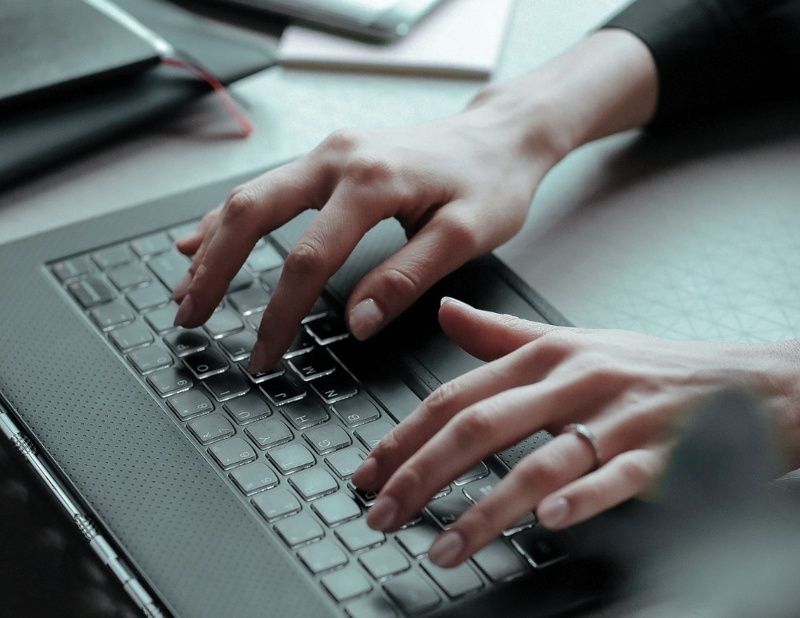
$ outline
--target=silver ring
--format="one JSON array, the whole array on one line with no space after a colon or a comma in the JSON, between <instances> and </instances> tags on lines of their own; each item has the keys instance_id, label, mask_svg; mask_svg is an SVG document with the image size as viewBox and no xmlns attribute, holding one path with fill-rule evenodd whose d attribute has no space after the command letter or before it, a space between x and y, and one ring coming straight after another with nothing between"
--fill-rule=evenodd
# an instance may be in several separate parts
<instances>
[{"instance_id":1,"label":"silver ring","mask_svg":"<svg viewBox=\"0 0 800 618\"><path fill-rule=\"evenodd\" d=\"M571 423L562 428L562 433L571 433L586 442L592 450L594 461L593 469L597 469L600 465L601 461L599 445L597 437L588 426L582 423Z\"/></svg>"}]
</instances>

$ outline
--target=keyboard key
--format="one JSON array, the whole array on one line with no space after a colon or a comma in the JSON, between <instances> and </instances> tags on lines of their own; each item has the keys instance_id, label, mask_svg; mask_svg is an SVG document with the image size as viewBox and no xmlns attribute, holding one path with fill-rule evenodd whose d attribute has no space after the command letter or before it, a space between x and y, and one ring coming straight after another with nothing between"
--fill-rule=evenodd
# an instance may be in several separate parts
<instances>
[{"instance_id":1,"label":"keyboard key","mask_svg":"<svg viewBox=\"0 0 800 618\"><path fill-rule=\"evenodd\" d=\"M147 379L151 385L161 397L167 397L174 394L189 390L193 385L190 373L182 368L171 367L150 374Z\"/></svg>"},{"instance_id":2,"label":"keyboard key","mask_svg":"<svg viewBox=\"0 0 800 618\"><path fill-rule=\"evenodd\" d=\"M350 445L351 441L350 437L345 430L337 425L331 424L328 424L306 431L304 437L318 454L326 454L340 449Z\"/></svg>"},{"instance_id":3,"label":"keyboard key","mask_svg":"<svg viewBox=\"0 0 800 618\"><path fill-rule=\"evenodd\" d=\"M264 518L270 523L282 517L298 512L301 507L297 498L287 490L282 488L276 488L257 494L252 500L253 504Z\"/></svg>"},{"instance_id":4,"label":"keyboard key","mask_svg":"<svg viewBox=\"0 0 800 618\"><path fill-rule=\"evenodd\" d=\"M257 492L273 487L278 484L278 478L272 470L263 462L256 461L238 468L231 472L230 476L240 490L246 495L251 495Z\"/></svg>"},{"instance_id":5,"label":"keyboard key","mask_svg":"<svg viewBox=\"0 0 800 618\"><path fill-rule=\"evenodd\" d=\"M153 342L154 339L152 334L146 326L139 322L135 322L110 331L109 336L112 341L121 352L125 352L134 348Z\"/></svg>"},{"instance_id":6,"label":"keyboard key","mask_svg":"<svg viewBox=\"0 0 800 618\"><path fill-rule=\"evenodd\" d=\"M261 397L256 394L251 392L239 397L226 401L224 407L229 414L237 424L245 424L269 416L272 412L269 406Z\"/></svg>"},{"instance_id":7,"label":"keyboard key","mask_svg":"<svg viewBox=\"0 0 800 618\"><path fill-rule=\"evenodd\" d=\"M284 358L290 358L298 354L301 354L309 351L314 348L315 344L314 340L305 330L301 330L296 336L284 355Z\"/></svg>"},{"instance_id":8,"label":"keyboard key","mask_svg":"<svg viewBox=\"0 0 800 618\"><path fill-rule=\"evenodd\" d=\"M105 331L110 330L116 327L133 321L135 317L128 305L118 299L92 308L89 312L92 319L98 327Z\"/></svg>"},{"instance_id":9,"label":"keyboard key","mask_svg":"<svg viewBox=\"0 0 800 618\"><path fill-rule=\"evenodd\" d=\"M197 230L199 222L195 221L185 223L172 228L167 233L171 240L177 241L194 234Z\"/></svg>"},{"instance_id":10,"label":"keyboard key","mask_svg":"<svg viewBox=\"0 0 800 618\"><path fill-rule=\"evenodd\" d=\"M226 470L245 463L255 460L257 456L252 447L242 438L235 437L229 438L210 447L208 451L221 467Z\"/></svg>"},{"instance_id":11,"label":"keyboard key","mask_svg":"<svg viewBox=\"0 0 800 618\"><path fill-rule=\"evenodd\" d=\"M132 304L137 311L141 312L145 310L160 306L170 302L170 294L160 283L153 283L147 286L134 289L127 294L128 301Z\"/></svg>"},{"instance_id":12,"label":"keyboard key","mask_svg":"<svg viewBox=\"0 0 800 618\"><path fill-rule=\"evenodd\" d=\"M103 270L116 266L130 262L134 257L127 245L122 244L92 252L92 257L95 263Z\"/></svg>"},{"instance_id":13,"label":"keyboard key","mask_svg":"<svg viewBox=\"0 0 800 618\"><path fill-rule=\"evenodd\" d=\"M293 436L291 431L284 422L278 419L266 419L248 425L245 430L248 436L262 449L267 449L282 444L291 440Z\"/></svg>"},{"instance_id":14,"label":"keyboard key","mask_svg":"<svg viewBox=\"0 0 800 618\"><path fill-rule=\"evenodd\" d=\"M146 284L151 282L152 278L150 274L143 265L136 263L132 263L116 267L108 270L106 274L114 285L120 290L124 290Z\"/></svg>"},{"instance_id":15,"label":"keyboard key","mask_svg":"<svg viewBox=\"0 0 800 618\"><path fill-rule=\"evenodd\" d=\"M253 277L250 273L243 269L241 269L234 277L229 284L227 289L227 293L230 294L247 287L253 283Z\"/></svg>"},{"instance_id":16,"label":"keyboard key","mask_svg":"<svg viewBox=\"0 0 800 618\"><path fill-rule=\"evenodd\" d=\"M279 406L302 399L307 393L306 389L297 381L291 380L284 375L260 383L261 388L273 404Z\"/></svg>"},{"instance_id":17,"label":"keyboard key","mask_svg":"<svg viewBox=\"0 0 800 618\"><path fill-rule=\"evenodd\" d=\"M383 543L386 538L383 532L374 530L368 527L364 518L362 518L342 525L335 529L335 533L341 542L346 546L349 551L354 552Z\"/></svg>"},{"instance_id":18,"label":"keyboard key","mask_svg":"<svg viewBox=\"0 0 800 618\"><path fill-rule=\"evenodd\" d=\"M147 262L147 266L155 275L169 290L173 292L186 276L190 265L190 259L173 248L173 249L151 259Z\"/></svg>"},{"instance_id":19,"label":"keyboard key","mask_svg":"<svg viewBox=\"0 0 800 618\"><path fill-rule=\"evenodd\" d=\"M320 348L316 348L306 353L294 356L288 361L289 365L297 372L304 381L311 380L334 372L337 366L335 362L328 352Z\"/></svg>"},{"instance_id":20,"label":"keyboard key","mask_svg":"<svg viewBox=\"0 0 800 618\"><path fill-rule=\"evenodd\" d=\"M198 418L188 423L188 427L191 432L201 444L206 445L211 443L234 435L234 429L230 422L220 413L212 413Z\"/></svg>"},{"instance_id":21,"label":"keyboard key","mask_svg":"<svg viewBox=\"0 0 800 618\"><path fill-rule=\"evenodd\" d=\"M453 523L472 505L460 492L453 492L453 493L429 502L426 508L431 515L444 527L450 526Z\"/></svg>"},{"instance_id":22,"label":"keyboard key","mask_svg":"<svg viewBox=\"0 0 800 618\"><path fill-rule=\"evenodd\" d=\"M250 324L252 328L258 331L264 311L257 311L252 313L246 317L246 321Z\"/></svg>"},{"instance_id":23,"label":"keyboard key","mask_svg":"<svg viewBox=\"0 0 800 618\"><path fill-rule=\"evenodd\" d=\"M422 567L438 586L439 585L450 598L456 598L468 593L478 590L484 586L478 575L468 563L464 563L452 568L442 568L425 559L421 563Z\"/></svg>"},{"instance_id":24,"label":"keyboard key","mask_svg":"<svg viewBox=\"0 0 800 618\"><path fill-rule=\"evenodd\" d=\"M164 336L164 341L171 350L178 356L183 356L206 349L209 344L207 337L198 330L186 330L182 329Z\"/></svg>"},{"instance_id":25,"label":"keyboard key","mask_svg":"<svg viewBox=\"0 0 800 618\"><path fill-rule=\"evenodd\" d=\"M309 467L315 463L315 459L309 450L301 444L290 444L270 450L268 453L269 458L282 474L288 474L294 471Z\"/></svg>"},{"instance_id":26,"label":"keyboard key","mask_svg":"<svg viewBox=\"0 0 800 618\"><path fill-rule=\"evenodd\" d=\"M380 414L379 408L365 395L360 395L339 401L331 406L334 411L348 427L352 428L366 423L379 418Z\"/></svg>"},{"instance_id":27,"label":"keyboard key","mask_svg":"<svg viewBox=\"0 0 800 618\"><path fill-rule=\"evenodd\" d=\"M394 426L384 418L361 426L354 432L357 438L370 450L375 448L383 437L393 430Z\"/></svg>"},{"instance_id":28,"label":"keyboard key","mask_svg":"<svg viewBox=\"0 0 800 618\"><path fill-rule=\"evenodd\" d=\"M243 330L244 324L238 314L230 309L224 308L213 313L204 326L205 331L214 339L218 339L228 334Z\"/></svg>"},{"instance_id":29,"label":"keyboard key","mask_svg":"<svg viewBox=\"0 0 800 618\"><path fill-rule=\"evenodd\" d=\"M281 376L285 373L285 368L282 362L278 362L276 366L263 372L259 372L255 374L250 373L248 366L250 361L245 361L240 363L240 367L243 371L253 383L259 384L273 378Z\"/></svg>"},{"instance_id":30,"label":"keyboard key","mask_svg":"<svg viewBox=\"0 0 800 618\"><path fill-rule=\"evenodd\" d=\"M321 582L326 589L336 601L341 602L352 598L370 591L372 587L370 583L360 570L354 566L349 566L334 572L322 578Z\"/></svg>"},{"instance_id":31,"label":"keyboard key","mask_svg":"<svg viewBox=\"0 0 800 618\"><path fill-rule=\"evenodd\" d=\"M304 399L302 400L287 404L281 407L281 411L286 418L296 429L301 430L317 425L329 419L328 411L317 401L310 399Z\"/></svg>"},{"instance_id":32,"label":"keyboard key","mask_svg":"<svg viewBox=\"0 0 800 618\"><path fill-rule=\"evenodd\" d=\"M357 394L359 389L352 377L341 368L331 374L312 381L311 386L324 401L329 404L351 397Z\"/></svg>"},{"instance_id":33,"label":"keyboard key","mask_svg":"<svg viewBox=\"0 0 800 618\"><path fill-rule=\"evenodd\" d=\"M352 447L328 455L325 460L328 465L341 479L345 480L349 479L361 464L365 458L364 453L357 448Z\"/></svg>"},{"instance_id":34,"label":"keyboard key","mask_svg":"<svg viewBox=\"0 0 800 618\"><path fill-rule=\"evenodd\" d=\"M369 507L373 505L377 496L377 491L366 491L362 489L353 486L352 482L348 482L348 487L353 493L362 505Z\"/></svg>"},{"instance_id":35,"label":"keyboard key","mask_svg":"<svg viewBox=\"0 0 800 618\"><path fill-rule=\"evenodd\" d=\"M143 374L172 365L173 359L167 350L160 342L134 351L129 354L128 358L135 367L139 373Z\"/></svg>"},{"instance_id":36,"label":"keyboard key","mask_svg":"<svg viewBox=\"0 0 800 618\"><path fill-rule=\"evenodd\" d=\"M508 580L523 574L526 570L526 565L519 554L510 548L503 540L497 539L473 555L473 559L480 569L491 581L498 582Z\"/></svg>"},{"instance_id":37,"label":"keyboard key","mask_svg":"<svg viewBox=\"0 0 800 618\"><path fill-rule=\"evenodd\" d=\"M67 287L70 292L82 306L86 309L114 300L115 294L111 287L106 284L103 280L95 276L90 277L69 283Z\"/></svg>"},{"instance_id":38,"label":"keyboard key","mask_svg":"<svg viewBox=\"0 0 800 618\"><path fill-rule=\"evenodd\" d=\"M322 528L310 514L306 513L301 513L282 520L275 525L275 530L289 547L294 547L321 538L324 533Z\"/></svg>"},{"instance_id":39,"label":"keyboard key","mask_svg":"<svg viewBox=\"0 0 800 618\"><path fill-rule=\"evenodd\" d=\"M336 543L329 539L323 539L305 547L298 552L298 557L313 574L318 574L346 564L348 560L347 556Z\"/></svg>"},{"instance_id":40,"label":"keyboard key","mask_svg":"<svg viewBox=\"0 0 800 618\"><path fill-rule=\"evenodd\" d=\"M394 618L398 615L396 610L387 599L377 593L353 601L344 607L349 618Z\"/></svg>"},{"instance_id":41,"label":"keyboard key","mask_svg":"<svg viewBox=\"0 0 800 618\"><path fill-rule=\"evenodd\" d=\"M359 560L369 573L377 580L385 578L403 571L410 567L408 560L393 545L387 544L360 555Z\"/></svg>"},{"instance_id":42,"label":"keyboard key","mask_svg":"<svg viewBox=\"0 0 800 618\"><path fill-rule=\"evenodd\" d=\"M328 314L318 319L312 320L305 324L305 328L310 335L316 340L318 344L324 346L337 341L347 338L349 333L343 321L339 317Z\"/></svg>"},{"instance_id":43,"label":"keyboard key","mask_svg":"<svg viewBox=\"0 0 800 618\"><path fill-rule=\"evenodd\" d=\"M353 499L342 493L338 493L333 495L324 497L317 500L312 503L312 508L320 517L326 525L330 527L355 518L361 514L361 509Z\"/></svg>"},{"instance_id":44,"label":"keyboard key","mask_svg":"<svg viewBox=\"0 0 800 618\"><path fill-rule=\"evenodd\" d=\"M228 299L233 307L241 314L248 315L256 311L263 310L269 302L270 298L270 294L258 283L254 283L248 287L235 292L229 295Z\"/></svg>"},{"instance_id":45,"label":"keyboard key","mask_svg":"<svg viewBox=\"0 0 800 618\"><path fill-rule=\"evenodd\" d=\"M161 334L175 329L174 322L178 307L176 303L172 302L161 308L153 310L145 314L145 319L155 331Z\"/></svg>"},{"instance_id":46,"label":"keyboard key","mask_svg":"<svg viewBox=\"0 0 800 618\"><path fill-rule=\"evenodd\" d=\"M567 552L563 534L551 532L540 526L533 526L519 532L511 536L511 541L515 548L526 557L529 563L536 568L542 568L566 558Z\"/></svg>"},{"instance_id":47,"label":"keyboard key","mask_svg":"<svg viewBox=\"0 0 800 618\"><path fill-rule=\"evenodd\" d=\"M259 275L260 281L264 284L268 291L274 292L277 288L278 283L283 269L272 269L267 271L263 272Z\"/></svg>"},{"instance_id":48,"label":"keyboard key","mask_svg":"<svg viewBox=\"0 0 800 618\"><path fill-rule=\"evenodd\" d=\"M164 252L172 248L172 242L169 238L166 233L160 232L139 238L131 242L131 246L138 256L144 257Z\"/></svg>"},{"instance_id":49,"label":"keyboard key","mask_svg":"<svg viewBox=\"0 0 800 618\"><path fill-rule=\"evenodd\" d=\"M488 468L485 463L481 461L458 477L454 482L455 485L463 485L488 476L489 472Z\"/></svg>"},{"instance_id":50,"label":"keyboard key","mask_svg":"<svg viewBox=\"0 0 800 618\"><path fill-rule=\"evenodd\" d=\"M283 263L283 259L276 249L267 242L264 245L252 251L246 262L247 267L254 273L258 273L280 267Z\"/></svg>"},{"instance_id":51,"label":"keyboard key","mask_svg":"<svg viewBox=\"0 0 800 618\"><path fill-rule=\"evenodd\" d=\"M93 266L88 256L81 256L69 259L58 262L52 265L51 269L59 280L63 282L76 277L87 274L93 270Z\"/></svg>"},{"instance_id":52,"label":"keyboard key","mask_svg":"<svg viewBox=\"0 0 800 618\"><path fill-rule=\"evenodd\" d=\"M232 361L238 361L248 359L257 340L256 334L248 330L242 330L240 332L228 335L219 341L219 345Z\"/></svg>"},{"instance_id":53,"label":"keyboard key","mask_svg":"<svg viewBox=\"0 0 800 618\"><path fill-rule=\"evenodd\" d=\"M206 394L201 390L191 389L191 390L181 393L167 399L167 403L173 410L180 420L185 420L214 410L215 406Z\"/></svg>"},{"instance_id":54,"label":"keyboard key","mask_svg":"<svg viewBox=\"0 0 800 618\"><path fill-rule=\"evenodd\" d=\"M427 522L407 528L397 532L396 537L403 548L410 556L415 558L426 554L431 545L440 532L438 528Z\"/></svg>"},{"instance_id":55,"label":"keyboard key","mask_svg":"<svg viewBox=\"0 0 800 618\"><path fill-rule=\"evenodd\" d=\"M235 368L220 374L214 375L205 379L203 383L217 400L221 402L249 393L250 387L249 381Z\"/></svg>"},{"instance_id":56,"label":"keyboard key","mask_svg":"<svg viewBox=\"0 0 800 618\"><path fill-rule=\"evenodd\" d=\"M208 348L205 350L190 354L183 358L184 363L197 378L201 380L206 378L223 372L227 370L229 365L222 353L213 348Z\"/></svg>"},{"instance_id":57,"label":"keyboard key","mask_svg":"<svg viewBox=\"0 0 800 618\"><path fill-rule=\"evenodd\" d=\"M310 309L308 314L302 321L303 324L324 316L328 313L329 309L328 305L323 298L318 298Z\"/></svg>"},{"instance_id":58,"label":"keyboard key","mask_svg":"<svg viewBox=\"0 0 800 618\"><path fill-rule=\"evenodd\" d=\"M338 485L335 479L324 469L318 467L298 472L289 477L289 482L300 495L307 501L333 492L338 489Z\"/></svg>"},{"instance_id":59,"label":"keyboard key","mask_svg":"<svg viewBox=\"0 0 800 618\"><path fill-rule=\"evenodd\" d=\"M384 588L391 598L408 614L422 613L438 605L441 601L439 594L425 581L421 575L415 572L409 572L393 579L385 584Z\"/></svg>"}]
</instances>

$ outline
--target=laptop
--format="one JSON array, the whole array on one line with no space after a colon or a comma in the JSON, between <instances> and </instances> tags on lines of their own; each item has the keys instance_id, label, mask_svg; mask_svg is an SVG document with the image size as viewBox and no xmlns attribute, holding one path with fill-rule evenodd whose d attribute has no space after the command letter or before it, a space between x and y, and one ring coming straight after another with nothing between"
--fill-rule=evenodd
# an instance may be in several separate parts
<instances>
[{"instance_id":1,"label":"laptop","mask_svg":"<svg viewBox=\"0 0 800 618\"><path fill-rule=\"evenodd\" d=\"M261 314L278 277L284 257L314 214L308 212L258 242L219 308L202 328L184 330L171 327L176 307L169 296L189 264L173 244L244 178L234 178L0 246L0 279L4 287L0 331L0 435L14 445L87 543L145 616L289 616L296 617L483 616L500 611L509 616L553 616L595 602L606 593L597 570L571 558L576 539L570 532L554 535L538 526L532 514L462 566L452 570L436 568L424 556L434 536L487 491L520 459L549 438L541 432L484 461L448 485L404 528L387 536L366 527L365 514L374 497L354 489L349 477L368 452L436 386L480 364L451 343L437 325L438 300L445 293L484 308L553 323L565 323L563 316L492 256L473 261L442 281L400 319L372 341L361 343L349 336L341 318L344 299L359 277L406 241L400 225L388 220L369 233L334 277L306 320L278 370L252 377L245 367Z\"/></svg>"}]
</instances>

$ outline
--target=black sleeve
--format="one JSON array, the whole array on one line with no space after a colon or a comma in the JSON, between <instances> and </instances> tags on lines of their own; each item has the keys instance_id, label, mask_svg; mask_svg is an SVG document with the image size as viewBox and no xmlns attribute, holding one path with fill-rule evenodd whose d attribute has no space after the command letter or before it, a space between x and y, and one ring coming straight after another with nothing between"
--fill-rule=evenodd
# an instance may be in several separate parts
<instances>
[{"instance_id":1,"label":"black sleeve","mask_svg":"<svg viewBox=\"0 0 800 618\"><path fill-rule=\"evenodd\" d=\"M755 104L780 97L797 97L800 93L800 0L637 0L606 23L604 28L620 28L632 32L646 44L654 57L659 76L659 100L653 124L673 123L704 113Z\"/></svg>"}]
</instances>

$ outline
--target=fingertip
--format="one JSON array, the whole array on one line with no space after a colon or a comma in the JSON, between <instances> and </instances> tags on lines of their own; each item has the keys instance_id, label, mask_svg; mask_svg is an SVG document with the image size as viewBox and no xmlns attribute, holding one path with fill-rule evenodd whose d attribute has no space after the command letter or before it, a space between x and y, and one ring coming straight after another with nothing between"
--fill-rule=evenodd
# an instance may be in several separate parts
<instances>
[{"instance_id":1,"label":"fingertip","mask_svg":"<svg viewBox=\"0 0 800 618\"><path fill-rule=\"evenodd\" d=\"M355 305L348 314L348 323L350 330L354 337L360 341L364 341L376 333L383 327L386 318L384 310L381 307L373 298L366 298Z\"/></svg>"},{"instance_id":2,"label":"fingertip","mask_svg":"<svg viewBox=\"0 0 800 618\"><path fill-rule=\"evenodd\" d=\"M368 457L356 470L352 477L353 484L360 489L371 490L378 476L378 470L377 461L372 457Z\"/></svg>"},{"instance_id":3,"label":"fingertip","mask_svg":"<svg viewBox=\"0 0 800 618\"><path fill-rule=\"evenodd\" d=\"M202 240L202 235L198 232L194 233L175 241L175 245L178 250L185 255L193 255L197 250Z\"/></svg>"}]
</instances>

